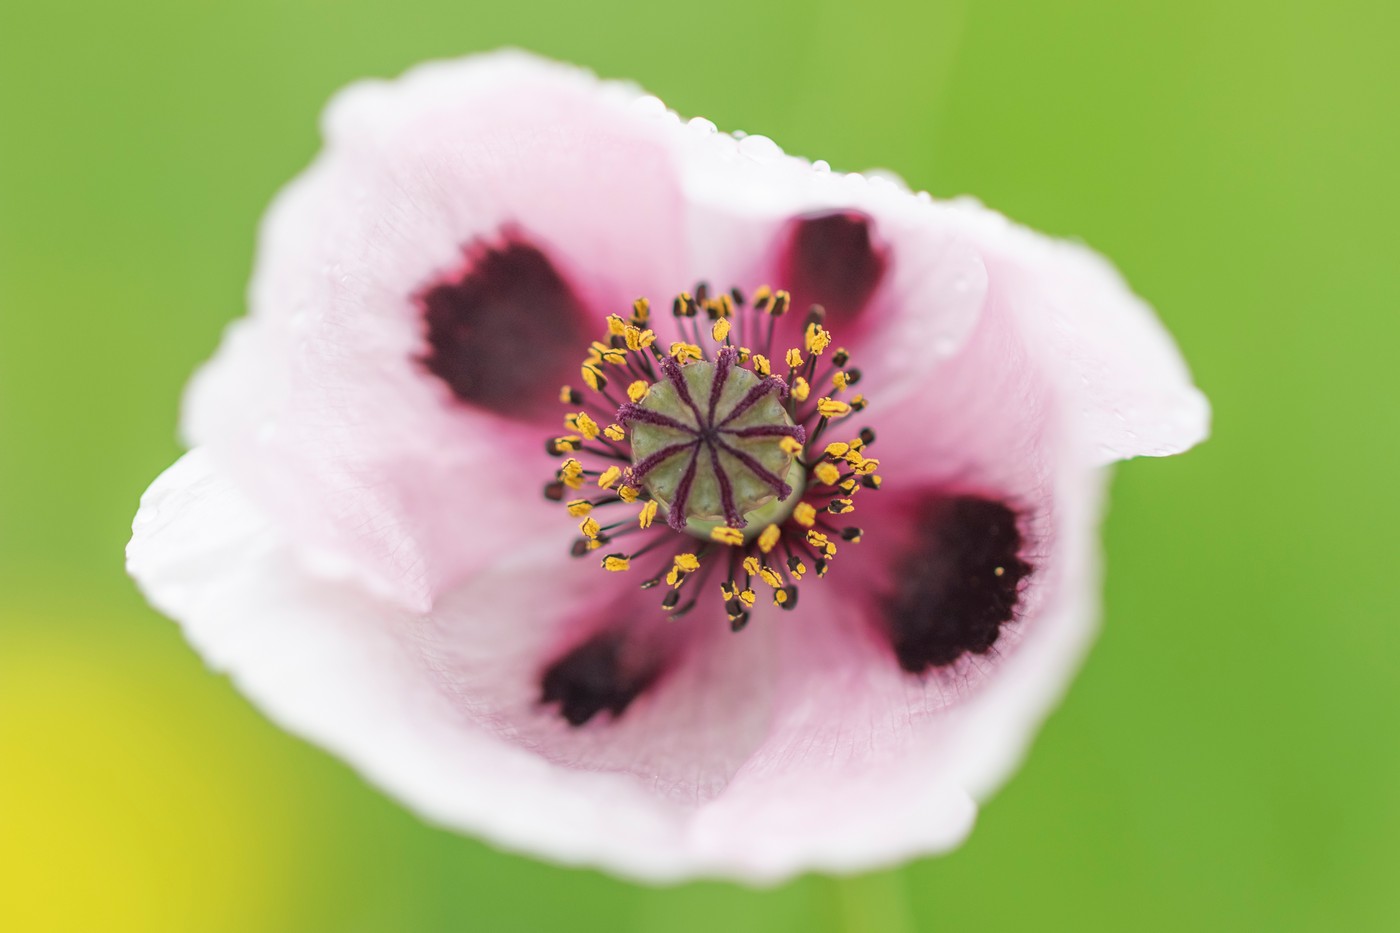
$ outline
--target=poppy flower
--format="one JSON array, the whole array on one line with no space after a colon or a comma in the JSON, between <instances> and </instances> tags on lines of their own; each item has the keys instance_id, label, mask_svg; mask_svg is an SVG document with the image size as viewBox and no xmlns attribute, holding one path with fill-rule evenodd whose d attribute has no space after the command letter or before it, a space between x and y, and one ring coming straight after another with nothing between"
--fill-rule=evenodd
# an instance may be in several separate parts
<instances>
[{"instance_id":1,"label":"poppy flower","mask_svg":"<svg viewBox=\"0 0 1400 933\"><path fill-rule=\"evenodd\" d=\"M128 568L154 605L179 622L196 649L280 725L326 747L427 818L519 850L657 881L707 874L769 883L803 870L852 871L956 846L1072 675L1093 631L1097 600L1096 531L1108 463L1180 452L1205 437L1209 409L1155 315L1094 252L1025 230L971 201L938 202L882 174L844 174L785 154L771 141L681 119L638 89L512 51L420 67L394 81L360 83L337 95L324 117L325 149L276 199L262 227L248 310L188 389L182 423L191 450L152 484L136 518Z\"/></svg>"}]
</instances>

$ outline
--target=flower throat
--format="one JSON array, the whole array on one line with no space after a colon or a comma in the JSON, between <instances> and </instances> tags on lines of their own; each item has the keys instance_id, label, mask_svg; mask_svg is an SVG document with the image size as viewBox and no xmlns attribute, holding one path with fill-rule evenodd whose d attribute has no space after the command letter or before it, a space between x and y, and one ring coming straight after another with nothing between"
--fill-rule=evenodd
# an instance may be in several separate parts
<instances>
[{"instance_id":1,"label":"flower throat","mask_svg":"<svg viewBox=\"0 0 1400 933\"><path fill-rule=\"evenodd\" d=\"M630 318L609 315L607 341L594 341L580 371L585 389L564 386L559 399L573 409L564 419L566 434L549 439L547 451L565 460L544 492L580 523L572 554L580 557L602 551L601 568L619 575L648 567L641 588L667 587L659 607L675 619L692 609L713 582L734 631L744 628L763 588L779 608L796 608L799 584L808 573L824 577L840 543L858 543L863 531L835 518L852 512L858 491L879 489L878 461L864 456L875 435L867 427L842 440L828 440L834 425L867 407L864 397L851 391L861 378L844 349L832 349L821 306L812 306L804 322L802 345L773 358L775 324L790 311L790 294L761 286L748 302L737 289L711 296L703 283L671 302L676 338L662 350L645 297L634 302Z\"/></svg>"}]
</instances>

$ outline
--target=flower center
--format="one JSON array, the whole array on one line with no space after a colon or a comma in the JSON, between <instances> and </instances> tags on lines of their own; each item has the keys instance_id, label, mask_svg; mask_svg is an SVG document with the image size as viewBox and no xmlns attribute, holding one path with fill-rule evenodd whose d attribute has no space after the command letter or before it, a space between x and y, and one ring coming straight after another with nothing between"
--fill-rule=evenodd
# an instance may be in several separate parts
<instances>
[{"instance_id":1,"label":"flower center","mask_svg":"<svg viewBox=\"0 0 1400 933\"><path fill-rule=\"evenodd\" d=\"M565 416L567 434L550 439L547 450L566 459L545 491L581 522L572 553L579 556L637 541L634 547L605 553L602 568L615 573L631 572L634 562L650 562L657 571L640 586L670 588L660 604L674 619L691 609L715 573L732 628L743 629L758 598L757 587L768 587L777 606L795 608L799 583L810 570L823 577L840 541L859 542L862 530L837 524L834 517L852 512L857 491L879 489L878 462L863 453L875 436L865 428L846 441L818 444L831 424L865 408L863 396L843 397L860 378L843 349L833 350L818 305L807 313L802 347L788 348L775 367L772 351L775 321L789 311L789 294L760 287L749 304L737 290L711 297L703 284L671 304L678 338L662 353L646 299L635 301L630 319L610 315L608 340L595 342L580 371L588 393L565 386L560 400L578 409ZM606 506L632 506L635 515L613 519ZM813 387L830 384L830 394L814 398ZM710 320L706 333L698 322L702 312ZM664 509L665 525L653 525ZM624 394L612 384L626 381Z\"/></svg>"},{"instance_id":2,"label":"flower center","mask_svg":"<svg viewBox=\"0 0 1400 933\"><path fill-rule=\"evenodd\" d=\"M778 377L762 377L735 364L741 352L731 345L718 348L715 363L704 359L683 367L669 356L659 360L664 378L649 387L639 402L630 402L621 407L617 419L629 430L633 465L625 472L629 485L643 488L667 510L668 525L677 530L688 530L694 522L706 538L717 524L740 530L750 526L749 515L777 502L788 505L784 513L767 512L763 517L776 521L790 513L805 476L800 469L792 476L795 455L802 450L806 429L795 425L782 403L788 387Z\"/></svg>"}]
</instances>

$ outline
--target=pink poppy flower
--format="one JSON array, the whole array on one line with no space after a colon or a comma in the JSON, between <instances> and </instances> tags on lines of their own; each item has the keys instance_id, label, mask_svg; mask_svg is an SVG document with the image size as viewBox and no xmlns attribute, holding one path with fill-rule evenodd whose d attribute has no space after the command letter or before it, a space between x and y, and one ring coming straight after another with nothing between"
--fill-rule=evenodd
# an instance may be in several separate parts
<instances>
[{"instance_id":1,"label":"pink poppy flower","mask_svg":"<svg viewBox=\"0 0 1400 933\"><path fill-rule=\"evenodd\" d=\"M656 881L711 874L767 883L806 869L852 871L956 846L1068 681L1091 637L1096 609L1096 526L1109 462L1178 453L1205 437L1209 412L1166 332L1105 261L1085 248L1036 235L969 201L937 202L883 175L850 175L785 155L765 137L720 135L706 120L684 121L635 89L515 52L422 66L395 81L361 83L336 96L324 119L325 151L275 201L262 229L249 310L188 390L182 424L192 450L153 483L136 518L128 567L153 604L180 622L194 646L278 723L330 749L427 818L516 849Z\"/></svg>"}]
</instances>

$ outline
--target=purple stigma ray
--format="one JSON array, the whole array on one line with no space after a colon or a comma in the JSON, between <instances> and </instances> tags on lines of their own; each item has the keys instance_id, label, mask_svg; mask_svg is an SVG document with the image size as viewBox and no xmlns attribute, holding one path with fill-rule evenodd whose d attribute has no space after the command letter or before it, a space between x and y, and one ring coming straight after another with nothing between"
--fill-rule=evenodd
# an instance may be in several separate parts
<instances>
[{"instance_id":1,"label":"purple stigma ray","mask_svg":"<svg viewBox=\"0 0 1400 933\"><path fill-rule=\"evenodd\" d=\"M669 526L678 531L684 530L687 523L685 509L696 474L698 465L698 442L695 450L692 454L685 473L679 483L669 511L667 521Z\"/></svg>"},{"instance_id":2,"label":"purple stigma ray","mask_svg":"<svg viewBox=\"0 0 1400 933\"><path fill-rule=\"evenodd\" d=\"M787 386L780 378L770 376L752 389L736 405L717 427L721 428L739 417L756 404L770 392L777 391L782 395L786 394Z\"/></svg>"},{"instance_id":3,"label":"purple stigma ray","mask_svg":"<svg viewBox=\"0 0 1400 933\"><path fill-rule=\"evenodd\" d=\"M775 475L749 454L745 452L720 441L719 445L723 447L725 452L732 456L763 482L773 488L780 498L785 498L792 494L792 487L781 478Z\"/></svg>"},{"instance_id":4,"label":"purple stigma ray","mask_svg":"<svg viewBox=\"0 0 1400 933\"><path fill-rule=\"evenodd\" d=\"M693 435L697 433L697 429L680 421L630 402L619 408L617 414L618 421L623 423L638 422L669 428Z\"/></svg>"},{"instance_id":5,"label":"purple stigma ray","mask_svg":"<svg viewBox=\"0 0 1400 933\"><path fill-rule=\"evenodd\" d=\"M787 436L795 438L799 443L806 443L806 429L801 425L758 425L745 428L719 428L724 433L739 438Z\"/></svg>"},{"instance_id":6,"label":"purple stigma ray","mask_svg":"<svg viewBox=\"0 0 1400 933\"><path fill-rule=\"evenodd\" d=\"M683 452L698 447L698 440L671 445L653 453L628 469L629 485L640 486L642 478L665 461Z\"/></svg>"},{"instance_id":7,"label":"purple stigma ray","mask_svg":"<svg viewBox=\"0 0 1400 933\"><path fill-rule=\"evenodd\" d=\"M726 471L722 469L716 445L710 443L709 448L712 468L716 476L720 488L722 505L728 526L735 528L743 528L747 526L747 522L738 511L734 500L732 483Z\"/></svg>"},{"instance_id":8,"label":"purple stigma ray","mask_svg":"<svg viewBox=\"0 0 1400 933\"><path fill-rule=\"evenodd\" d=\"M695 415L698 424L703 424L705 420L692 397L680 366L673 357L667 356L661 359L661 366L663 373L675 389L680 400L689 407Z\"/></svg>"},{"instance_id":9,"label":"purple stigma ray","mask_svg":"<svg viewBox=\"0 0 1400 933\"><path fill-rule=\"evenodd\" d=\"M738 355L737 350L730 347L722 347L718 352L712 380L708 411L708 423L713 426L717 404L727 381L732 367Z\"/></svg>"}]
</instances>

